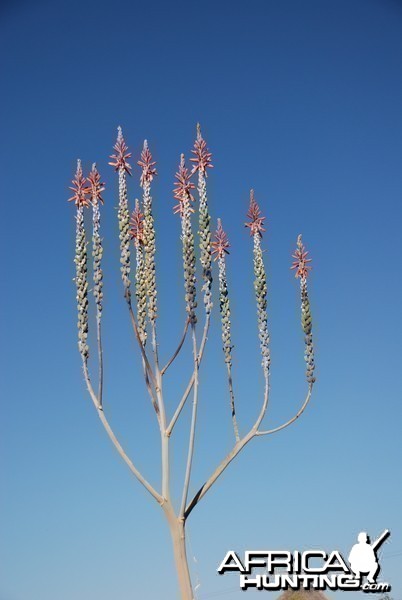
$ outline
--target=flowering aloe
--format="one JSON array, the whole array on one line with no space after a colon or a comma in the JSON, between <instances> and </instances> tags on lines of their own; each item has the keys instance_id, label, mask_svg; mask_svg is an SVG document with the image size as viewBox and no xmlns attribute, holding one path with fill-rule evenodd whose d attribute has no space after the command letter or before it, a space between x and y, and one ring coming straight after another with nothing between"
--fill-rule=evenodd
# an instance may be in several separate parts
<instances>
[{"instance_id":1,"label":"flowering aloe","mask_svg":"<svg viewBox=\"0 0 402 600\"><path fill-rule=\"evenodd\" d=\"M141 169L140 184L143 194L141 202L137 199L130 219L127 189L127 175L131 175L130 154L120 127L110 163L118 174L118 212L121 272L126 300L142 363L145 385L155 411L160 433L161 461L161 482L159 491L145 478L123 448L108 422L102 401L103 368L101 326L103 307L102 241L100 235L100 207L105 187L94 164L87 180L83 175L80 160L71 187L73 194L68 200L76 205L75 281L78 315L78 343L87 389L106 433L131 472L163 510L169 527L182 600L195 600L186 553L186 524L190 514L244 447L255 437L272 434L289 426L303 413L310 399L314 382L314 357L311 314L307 286L311 261L299 235L292 268L300 280L301 300L301 318L305 341L308 390L303 404L292 418L276 427L264 431L261 426L268 407L269 389L270 355L267 310L267 280L261 243L266 221L251 189L246 225L253 240L254 285L258 322L258 330L264 378L264 386L259 414L248 432L240 437L235 408L232 374L232 356L231 305L229 299L226 262L231 245L219 219L213 242L211 236L206 184L207 171L211 166L211 155L198 125L192 160L193 166L190 174L182 154L174 185L175 211L180 217L186 310L187 316L183 334L177 347L162 369L159 365L159 347L156 336L157 308L157 293L155 271L155 231L152 207L151 183L156 175L155 162L145 141L138 165ZM232 421L235 438L234 446L193 496L189 497L194 455L199 393L199 373L208 336L212 303L212 268L217 262L218 268L222 344L228 380ZM191 392L193 397L186 464L181 502L176 505L171 494L170 473L172 433ZM164 376L186 344L188 331L192 333L192 366L187 383L172 415L168 416L164 393ZM83 210L91 206L92 210L93 289L96 312L98 355L89 359L88 339L89 319L88 309L87 244ZM206 318L202 336L198 331L196 310L197 304L196 258L192 219L198 208L198 214L202 287ZM135 275L136 308L132 306L130 277L131 241L134 242L136 266ZM95 393L90 374L93 362L99 362L99 391ZM194 185L190 178L198 172L198 207L193 196ZM147 328L152 342L147 344ZM151 365L150 352L154 355Z\"/></svg>"},{"instance_id":2,"label":"flowering aloe","mask_svg":"<svg viewBox=\"0 0 402 600\"><path fill-rule=\"evenodd\" d=\"M268 330L267 307L267 283L261 243L262 233L266 229L262 226L265 218L261 216L261 212L254 195L254 190L250 190L250 203L247 215L249 221L244 224L250 229L250 233L253 237L254 247L254 277L255 275L254 285L257 304L258 327L262 360L262 365L265 377L268 377L270 365L270 353L269 344L270 338Z\"/></svg>"},{"instance_id":3,"label":"flowering aloe","mask_svg":"<svg viewBox=\"0 0 402 600\"><path fill-rule=\"evenodd\" d=\"M174 183L174 198L179 202L174 208L174 212L180 214L181 218L182 244L186 309L190 322L194 325L197 321L195 310L197 306L196 297L196 284L195 269L196 261L194 249L194 237L192 232L191 219L191 214L192 210L191 203L194 199L190 191L195 188L191 181L189 172L185 165L185 158L183 153L180 160L179 168L175 176L176 180Z\"/></svg>"},{"instance_id":4,"label":"flowering aloe","mask_svg":"<svg viewBox=\"0 0 402 600\"><path fill-rule=\"evenodd\" d=\"M100 214L99 205L104 203L102 193L105 189L105 185L100 181L102 180L94 162L91 172L88 177L88 185L92 209L93 222L92 241L93 273L93 291L96 307L97 334L98 342L99 378L98 400L100 407L102 404L103 382L103 356L100 350L101 346L101 322L103 294L103 275L101 263L103 252L102 243L100 235Z\"/></svg>"},{"instance_id":5,"label":"flowering aloe","mask_svg":"<svg viewBox=\"0 0 402 600\"><path fill-rule=\"evenodd\" d=\"M207 145L201 134L200 124L197 124L197 135L192 152L195 156L189 160L194 163L192 173L198 172L199 215L199 225L200 247L201 254L200 258L204 283L202 289L204 292L204 302L206 314L209 315L212 308L212 298L211 294L212 278L211 244L210 217L208 205L206 179L207 175L207 169L212 168L211 159L212 155L207 148Z\"/></svg>"},{"instance_id":6,"label":"flowering aloe","mask_svg":"<svg viewBox=\"0 0 402 600\"><path fill-rule=\"evenodd\" d=\"M312 319L308 294L307 283L307 277L312 267L308 264L312 260L307 257L308 253L305 248L302 242L302 236L298 235L296 252L291 256L295 259L291 267L295 272L295 277L300 279L301 303L301 321L303 330L305 334L305 350L306 372L307 382L311 385L315 382L314 373L315 366L314 357L314 350L312 336Z\"/></svg>"},{"instance_id":7,"label":"flowering aloe","mask_svg":"<svg viewBox=\"0 0 402 600\"><path fill-rule=\"evenodd\" d=\"M211 245L212 247L212 255L215 255L214 260L218 260L219 276L219 293L222 334L223 350L227 369L231 411L234 433L237 441L240 440L237 422L235 408L235 402L232 377L232 350L233 348L231 336L230 303L227 283L226 268L226 255L230 253L228 249L230 246L227 235L224 231L221 223L221 219L218 219L218 226L215 234L215 238Z\"/></svg>"},{"instance_id":8,"label":"flowering aloe","mask_svg":"<svg viewBox=\"0 0 402 600\"><path fill-rule=\"evenodd\" d=\"M144 216L140 208L139 199L135 200L135 208L132 214L130 224L131 228L130 231L136 251L136 272L135 276L136 284L137 311L138 327L139 333L143 344L145 345L147 337L146 325L147 321L147 302L144 251Z\"/></svg>"},{"instance_id":9,"label":"flowering aloe","mask_svg":"<svg viewBox=\"0 0 402 600\"><path fill-rule=\"evenodd\" d=\"M117 140L114 148L115 154L111 155L112 161L108 163L118 172L119 182L119 197L118 216L119 228L120 250L121 254L120 258L122 279L125 290L126 301L130 302L131 294L130 288L131 284L130 279L130 216L128 204L126 174L131 175L131 167L127 160L132 156L129 152L123 136L121 127L119 125Z\"/></svg>"},{"instance_id":10,"label":"flowering aloe","mask_svg":"<svg viewBox=\"0 0 402 600\"><path fill-rule=\"evenodd\" d=\"M88 336L88 292L87 269L87 245L84 221L84 208L89 206L87 181L83 175L81 161L78 159L76 172L70 188L74 193L68 201L74 201L76 208L76 232L75 255L76 274L75 277L78 320L78 341L79 351L84 362L88 361L89 351L87 340Z\"/></svg>"},{"instance_id":11,"label":"flowering aloe","mask_svg":"<svg viewBox=\"0 0 402 600\"><path fill-rule=\"evenodd\" d=\"M104 203L101 193L106 189L101 181L100 175L94 162L91 172L88 177L93 216L93 230L92 245L93 267L94 294L97 311L97 318L101 319L103 294L102 290L103 286L103 274L101 266L101 262L103 253L102 243L100 235L100 214L99 205Z\"/></svg>"},{"instance_id":12,"label":"flowering aloe","mask_svg":"<svg viewBox=\"0 0 402 600\"><path fill-rule=\"evenodd\" d=\"M148 303L148 315L150 321L154 329L157 314L157 299L156 280L155 257L156 248L155 243L155 234L154 221L152 211L151 182L157 173L155 166L156 162L152 161L152 156L148 146L147 139L144 142L141 158L137 163L141 168L140 184L143 190L143 200L144 222L143 226L144 232L145 270L145 274Z\"/></svg>"}]
</instances>

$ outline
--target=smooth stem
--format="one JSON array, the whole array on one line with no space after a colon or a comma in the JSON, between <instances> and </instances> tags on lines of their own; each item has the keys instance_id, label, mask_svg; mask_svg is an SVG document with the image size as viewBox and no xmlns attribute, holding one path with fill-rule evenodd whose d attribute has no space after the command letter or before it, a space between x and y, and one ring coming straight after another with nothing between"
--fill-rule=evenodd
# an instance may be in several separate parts
<instances>
[{"instance_id":1,"label":"smooth stem","mask_svg":"<svg viewBox=\"0 0 402 600\"><path fill-rule=\"evenodd\" d=\"M157 416L159 424L160 424L160 414L158 404L153 390L151 385L145 363L144 359L142 359L143 369L144 378L147 390L151 400L152 404L153 407Z\"/></svg>"},{"instance_id":2,"label":"smooth stem","mask_svg":"<svg viewBox=\"0 0 402 600\"><path fill-rule=\"evenodd\" d=\"M194 370L188 385L176 410L166 431L167 435L170 436L177 420L179 417L194 384L195 378L195 372ZM210 314L208 314L206 318L202 339L198 356L198 369L199 367L203 356L207 338L209 328L210 320Z\"/></svg>"},{"instance_id":3,"label":"smooth stem","mask_svg":"<svg viewBox=\"0 0 402 600\"><path fill-rule=\"evenodd\" d=\"M248 433L241 440L237 442L232 450L219 465L211 476L199 490L186 509L184 515L186 519L194 508L223 472L249 441L255 437L271 434L279 431L290 425L299 418L304 411L311 397L313 384L309 384L309 389L305 401L294 417L286 422L282 425L273 429L265 431L259 431L258 429L265 415L267 409L269 396L269 381L267 376L266 378L264 400L260 413L254 425Z\"/></svg>"},{"instance_id":4,"label":"smooth stem","mask_svg":"<svg viewBox=\"0 0 402 600\"><path fill-rule=\"evenodd\" d=\"M228 381L229 390L230 398L231 412L233 428L236 442L240 441L239 431L238 428L236 415L235 408L235 400L233 388L233 382L232 378L231 367L229 363L227 363Z\"/></svg>"},{"instance_id":5,"label":"smooth stem","mask_svg":"<svg viewBox=\"0 0 402 600\"><path fill-rule=\"evenodd\" d=\"M185 529L185 523L183 519L178 518L175 514L170 502L167 502L163 507L168 523L172 540L175 563L178 579L181 600L194 600L194 595L192 587L186 550Z\"/></svg>"},{"instance_id":6,"label":"smooth stem","mask_svg":"<svg viewBox=\"0 0 402 600\"><path fill-rule=\"evenodd\" d=\"M271 434L275 433L284 429L290 425L299 418L306 408L309 402L311 397L313 384L310 384L307 395L303 404L296 414L290 419L288 421L277 427L269 430L261 431L257 431L256 435L262 436Z\"/></svg>"},{"instance_id":7,"label":"smooth stem","mask_svg":"<svg viewBox=\"0 0 402 600\"><path fill-rule=\"evenodd\" d=\"M191 421L188 453L186 470L183 491L181 507L179 515L184 518L184 516L187 500L190 481L192 463L194 451L195 434L197 414L198 398L198 372L199 368L197 350L195 327L192 323L193 357L194 355L194 387L193 404Z\"/></svg>"},{"instance_id":8,"label":"smooth stem","mask_svg":"<svg viewBox=\"0 0 402 600\"><path fill-rule=\"evenodd\" d=\"M263 404L258 417L255 423L248 433L240 440L235 445L229 453L218 466L210 477L199 490L185 510L184 517L187 518L194 508L228 466L250 440L256 436L258 428L265 414L268 405L269 395L269 378L268 373L265 373L265 388Z\"/></svg>"},{"instance_id":9,"label":"smooth stem","mask_svg":"<svg viewBox=\"0 0 402 600\"><path fill-rule=\"evenodd\" d=\"M162 494L165 501L170 501L170 473L169 450L169 438L166 434L166 414L163 396L162 377L159 364L157 340L156 323L152 322L152 344L155 366L155 375L157 384L155 388L157 399L157 404L159 411L159 419L161 439L161 460L162 482Z\"/></svg>"},{"instance_id":10,"label":"smooth stem","mask_svg":"<svg viewBox=\"0 0 402 600\"><path fill-rule=\"evenodd\" d=\"M99 378L98 385L98 404L102 407L103 389L103 351L102 347L101 324L101 314L98 310L96 319L97 321L97 333L98 355L98 370L99 368L98 374Z\"/></svg>"},{"instance_id":11,"label":"smooth stem","mask_svg":"<svg viewBox=\"0 0 402 600\"><path fill-rule=\"evenodd\" d=\"M143 476L135 466L122 447L114 433L104 413L102 406L100 406L96 395L94 391L90 380L87 363L83 360L83 365L84 375L88 391L96 409L99 417L110 439L121 457L127 465L132 473L137 479L141 483L161 506L163 503L163 498Z\"/></svg>"},{"instance_id":12,"label":"smooth stem","mask_svg":"<svg viewBox=\"0 0 402 600\"><path fill-rule=\"evenodd\" d=\"M162 369L161 371L161 375L163 376L167 370L174 361L180 352L183 345L185 341L189 325L189 320L187 319L182 337L176 350L170 359L167 363Z\"/></svg>"}]
</instances>

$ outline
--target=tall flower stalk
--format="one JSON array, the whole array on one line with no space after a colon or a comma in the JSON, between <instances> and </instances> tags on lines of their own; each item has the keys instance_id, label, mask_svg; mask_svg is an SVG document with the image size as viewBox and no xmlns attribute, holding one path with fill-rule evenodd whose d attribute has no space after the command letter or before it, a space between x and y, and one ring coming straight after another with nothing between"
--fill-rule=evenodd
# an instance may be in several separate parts
<instances>
[{"instance_id":1,"label":"tall flower stalk","mask_svg":"<svg viewBox=\"0 0 402 600\"><path fill-rule=\"evenodd\" d=\"M314 356L314 349L312 335L312 319L307 284L307 278L312 267L310 266L311 259L307 258L308 254L302 242L302 237L300 234L297 240L297 247L292 257L295 259L291 267L295 272L295 277L300 279L301 309L301 322L305 337L305 350L306 376L307 382L311 385L315 382L314 371L315 367Z\"/></svg>"},{"instance_id":2,"label":"tall flower stalk","mask_svg":"<svg viewBox=\"0 0 402 600\"><path fill-rule=\"evenodd\" d=\"M132 213L130 223L131 227L130 232L134 243L136 254L136 271L135 275L136 285L137 313L138 328L142 343L145 346L147 338L147 291L145 265L144 238L144 216L141 210L139 200L135 199L135 208Z\"/></svg>"},{"instance_id":3,"label":"tall flower stalk","mask_svg":"<svg viewBox=\"0 0 402 600\"><path fill-rule=\"evenodd\" d=\"M226 271L226 256L229 252L230 243L221 223L221 219L218 219L218 225L212 245L212 255L216 254L214 260L218 260L219 278L219 301L221 320L221 333L226 366L227 368L231 413L234 432L236 441L240 439L236 416L232 374L232 350L233 348L231 336L231 317L229 296Z\"/></svg>"},{"instance_id":4,"label":"tall flower stalk","mask_svg":"<svg viewBox=\"0 0 402 600\"><path fill-rule=\"evenodd\" d=\"M179 202L174 208L174 212L180 214L181 220L184 280L186 309L191 327L194 365L193 380L193 403L187 461L182 498L179 516L183 519L187 501L194 448L198 400L198 380L199 362L196 339L196 326L197 318L195 310L197 306L196 297L196 279L195 272L196 260L194 248L194 237L192 232L191 215L193 211L192 204L194 200L191 191L195 187L190 180L191 175L185 165L185 157L182 153L179 166L174 185L174 198Z\"/></svg>"},{"instance_id":5,"label":"tall flower stalk","mask_svg":"<svg viewBox=\"0 0 402 600\"><path fill-rule=\"evenodd\" d=\"M207 174L207 169L214 167L211 163L212 154L208 150L207 145L201 134L200 124L198 122L197 127L197 135L192 152L195 156L189 160L194 163L192 173L198 172L199 215L200 258L202 269L204 300L205 310L208 317L212 308L212 293L211 295L212 279L211 237L210 222L211 218L209 213L206 182Z\"/></svg>"},{"instance_id":6,"label":"tall flower stalk","mask_svg":"<svg viewBox=\"0 0 402 600\"><path fill-rule=\"evenodd\" d=\"M194 199L191 192L195 187L190 178L191 175L185 165L185 159L184 154L181 154L179 168L175 176L176 180L174 183L174 198L179 202L174 208L174 212L180 214L181 220L181 228L182 248L184 279L186 310L190 322L193 326L197 322L196 309L197 305L196 298L196 278L195 274L196 264L196 260L194 246L194 236L192 232L191 215L194 210L192 206Z\"/></svg>"},{"instance_id":7,"label":"tall flower stalk","mask_svg":"<svg viewBox=\"0 0 402 600\"><path fill-rule=\"evenodd\" d=\"M131 167L127 160L132 156L129 152L123 136L121 127L119 125L116 144L114 145L115 154L111 155L112 161L108 164L113 166L118 173L119 183L119 196L118 217L119 229L121 274L125 292L125 297L129 305L131 300L130 263L130 215L128 201L126 174L131 175Z\"/></svg>"},{"instance_id":8,"label":"tall flower stalk","mask_svg":"<svg viewBox=\"0 0 402 600\"><path fill-rule=\"evenodd\" d=\"M92 221L93 225L92 236L93 277L93 291L96 307L97 336L98 348L99 377L98 400L100 405L102 405L103 386L103 358L101 332L101 323L103 304L103 273L101 264L103 252L102 241L100 235L100 204L104 203L102 193L105 189L104 183L101 182L101 178L94 162L91 171L88 177L89 191L92 208Z\"/></svg>"},{"instance_id":9,"label":"tall flower stalk","mask_svg":"<svg viewBox=\"0 0 402 600\"><path fill-rule=\"evenodd\" d=\"M250 203L247 215L249 221L244 224L250 229L250 234L253 238L253 242L254 285L257 306L258 328L264 376L268 379L270 366L270 350L269 346L270 338L268 329L267 306L267 281L261 245L262 234L265 230L264 225L265 217L261 216L261 211L255 199L254 190L250 190Z\"/></svg>"},{"instance_id":10,"label":"tall flower stalk","mask_svg":"<svg viewBox=\"0 0 402 600\"><path fill-rule=\"evenodd\" d=\"M152 156L148 146L147 140L145 140L141 154L141 158L138 162L142 170L140 180L140 184L143 190L143 209L144 213L143 226L143 234L145 257L145 273L147 289L148 305L148 314L151 324L154 325L157 317L157 300L156 281L155 258L156 249L155 242L155 230L152 209L151 182L157 174L155 166L156 162L152 160Z\"/></svg>"},{"instance_id":11,"label":"tall flower stalk","mask_svg":"<svg viewBox=\"0 0 402 600\"><path fill-rule=\"evenodd\" d=\"M75 258L76 272L75 279L78 320L77 324L78 332L78 347L83 361L84 367L87 363L89 355L88 338L88 292L87 269L87 244L85 227L84 222L84 208L89 208L89 200L87 199L88 189L86 179L83 175L81 160L78 159L75 175L70 188L73 192L73 196L68 200L74 202L76 206L76 227Z\"/></svg>"}]
</instances>

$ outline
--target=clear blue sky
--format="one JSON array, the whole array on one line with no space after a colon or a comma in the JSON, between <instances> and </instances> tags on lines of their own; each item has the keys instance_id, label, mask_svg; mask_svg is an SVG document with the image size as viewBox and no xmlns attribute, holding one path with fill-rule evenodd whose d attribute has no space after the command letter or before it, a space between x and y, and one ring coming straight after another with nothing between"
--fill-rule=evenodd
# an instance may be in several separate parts
<instances>
[{"instance_id":1,"label":"clear blue sky","mask_svg":"<svg viewBox=\"0 0 402 600\"><path fill-rule=\"evenodd\" d=\"M1 502L1 600L148 600L176 598L177 590L167 529L159 510L130 475L105 436L85 392L76 341L74 277L74 210L65 200L77 156L87 169L95 159L107 185L102 216L105 253L105 405L112 423L146 475L158 485L157 431L145 393L120 286L116 216L116 179L107 161L120 123L130 147L137 155L146 136L158 163L159 176L153 189L157 230L161 352L167 358L182 328L184 315L178 218L172 214L172 182L180 152L189 152L199 119L215 160L208 183L212 218L222 217L233 247L228 263L232 299L236 388L239 420L243 433L258 411L262 388L252 286L251 244L243 225L251 186L267 217L268 231L264 238L269 276L269 308L272 343L272 395L267 424L277 425L296 411L305 390L302 334L299 323L298 289L288 266L298 232L302 232L315 263L310 286L316 348L317 380L313 401L303 419L287 431L251 444L190 517L189 528L194 580L200 580L199 600L227 590L227 598L242 598L235 577L217 577L215 569L228 549L316 548L348 550L362 528L374 536L387 527L393 534L383 552L383 578L392 582L394 600L401 600L401 398L402 46L402 2L398 0L303 0L228 2L91 2L2 2L0 33L2 63L1 128L2 267L1 324L2 403L1 448L4 493ZM229 449L232 441L215 301L215 318L201 378L201 402L193 485L194 491ZM168 378L168 411L172 411L188 376L189 362L184 358ZM186 415L175 436L174 477L181 483ZM138 193L138 170L130 183L130 202Z\"/></svg>"}]
</instances>

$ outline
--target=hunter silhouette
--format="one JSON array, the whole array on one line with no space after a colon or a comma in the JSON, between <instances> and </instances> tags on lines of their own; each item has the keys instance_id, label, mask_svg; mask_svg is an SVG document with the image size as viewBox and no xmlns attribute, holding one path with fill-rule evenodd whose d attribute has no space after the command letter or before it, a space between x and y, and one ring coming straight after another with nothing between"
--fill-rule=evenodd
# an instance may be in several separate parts
<instances>
[{"instance_id":1,"label":"hunter silhouette","mask_svg":"<svg viewBox=\"0 0 402 600\"><path fill-rule=\"evenodd\" d=\"M355 573L356 577L360 578L362 574L367 574L367 579L369 583L374 583L380 567L377 559L376 552L378 548L389 535L389 531L385 530L377 540L371 544L369 543L367 534L364 532L359 533L358 538L358 543L353 546L348 559L350 563L352 571Z\"/></svg>"}]
</instances>

